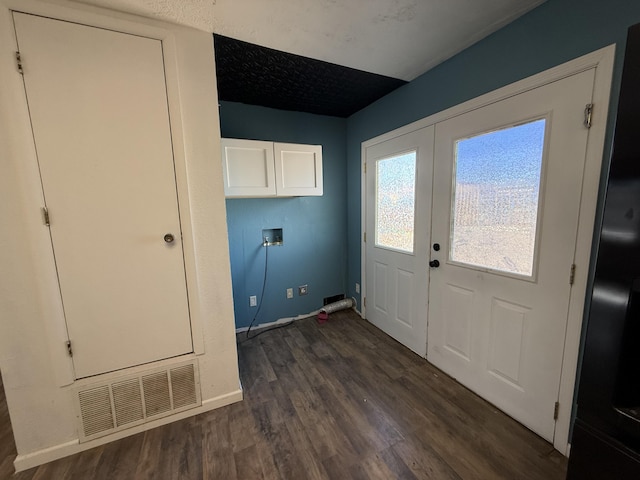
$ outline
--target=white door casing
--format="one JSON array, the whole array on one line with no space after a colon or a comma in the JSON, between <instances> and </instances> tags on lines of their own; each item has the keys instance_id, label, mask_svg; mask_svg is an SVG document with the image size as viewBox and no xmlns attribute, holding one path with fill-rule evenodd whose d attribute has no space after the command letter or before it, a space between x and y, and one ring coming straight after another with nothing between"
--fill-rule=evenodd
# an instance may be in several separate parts
<instances>
[{"instance_id":1,"label":"white door casing","mask_svg":"<svg viewBox=\"0 0 640 480\"><path fill-rule=\"evenodd\" d=\"M75 375L80 378L179 355L193 351L186 286L163 60L162 43L158 40L14 12L18 44L23 57L29 58L29 67L24 66L24 78L45 200L50 213L50 229L68 332L73 346ZM173 233L174 241L168 244L163 237Z\"/></svg>"},{"instance_id":2,"label":"white door casing","mask_svg":"<svg viewBox=\"0 0 640 480\"><path fill-rule=\"evenodd\" d=\"M366 243L367 260L366 273L367 297L367 319L375 325L422 357L426 357L427 271L427 257L429 245L429 232L431 209L431 177L433 166L433 126L404 135L370 146L366 150L366 180L367 184L366 213L366 231L368 235ZM377 199L381 189L379 183L379 171L382 162L392 162L406 154L415 154L414 219L413 225L399 224L393 233L404 235L413 227L413 242L409 239L404 251L384 245L395 242L379 239L377 217ZM390 184L391 194L397 186ZM391 222L395 220L391 215L386 221ZM399 197L407 197L399 191ZM395 169L392 163L387 168Z\"/></svg>"},{"instance_id":3,"label":"white door casing","mask_svg":"<svg viewBox=\"0 0 640 480\"><path fill-rule=\"evenodd\" d=\"M431 271L430 284L428 360L435 365L549 441L553 441L555 427L554 410L559 388L570 291L570 273L574 258L588 130L582 123L581 111L592 99L594 70L584 72L437 124L436 128L432 238L442 246L441 252L432 252L432 257L439 259L441 267ZM539 199L536 247L532 273L515 274L453 260L452 252L453 199L455 180L455 141L479 134L519 125L537 119L546 119L546 134ZM512 256L522 251L503 252L505 241L491 246L489 250ZM517 192L516 178L506 187L508 192ZM507 258L504 269L518 268L511 258ZM515 236L512 231L503 237Z\"/></svg>"}]
</instances>

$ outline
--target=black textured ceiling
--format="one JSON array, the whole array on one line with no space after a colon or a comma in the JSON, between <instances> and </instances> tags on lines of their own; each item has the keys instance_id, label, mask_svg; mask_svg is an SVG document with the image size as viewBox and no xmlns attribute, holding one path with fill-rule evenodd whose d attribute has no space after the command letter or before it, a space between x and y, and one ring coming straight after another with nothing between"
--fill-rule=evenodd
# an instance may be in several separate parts
<instances>
[{"instance_id":1,"label":"black textured ceiling","mask_svg":"<svg viewBox=\"0 0 640 480\"><path fill-rule=\"evenodd\" d=\"M219 98L223 101L237 102L274 108L341 117L347 117L408 82L397 79L366 72L280 51L214 34L216 65Z\"/></svg>"}]
</instances>

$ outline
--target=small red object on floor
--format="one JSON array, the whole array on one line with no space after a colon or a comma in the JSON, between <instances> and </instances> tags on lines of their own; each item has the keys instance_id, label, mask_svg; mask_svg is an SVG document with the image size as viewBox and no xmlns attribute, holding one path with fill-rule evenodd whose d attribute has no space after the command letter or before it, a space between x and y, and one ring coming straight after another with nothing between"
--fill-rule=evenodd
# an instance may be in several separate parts
<instances>
[{"instance_id":1,"label":"small red object on floor","mask_svg":"<svg viewBox=\"0 0 640 480\"><path fill-rule=\"evenodd\" d=\"M328 320L328 314L325 312L320 312L317 316L317 320L319 324L322 324L327 322Z\"/></svg>"}]
</instances>

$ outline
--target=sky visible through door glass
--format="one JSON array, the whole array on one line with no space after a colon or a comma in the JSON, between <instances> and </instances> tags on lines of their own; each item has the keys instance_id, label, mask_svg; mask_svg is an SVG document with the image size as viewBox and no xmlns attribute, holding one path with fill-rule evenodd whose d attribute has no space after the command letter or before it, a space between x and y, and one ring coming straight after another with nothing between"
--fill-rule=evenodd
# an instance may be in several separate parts
<instances>
[{"instance_id":1,"label":"sky visible through door glass","mask_svg":"<svg viewBox=\"0 0 640 480\"><path fill-rule=\"evenodd\" d=\"M521 125L456 141L455 184L452 214L450 259L456 262L522 275L531 276L533 271L539 194L546 119L541 119Z\"/></svg>"},{"instance_id":2,"label":"sky visible through door glass","mask_svg":"<svg viewBox=\"0 0 640 480\"><path fill-rule=\"evenodd\" d=\"M416 151L376 161L376 223L375 242L376 246L389 248L409 253L413 252L414 242L415 177L416 163Z\"/></svg>"}]
</instances>

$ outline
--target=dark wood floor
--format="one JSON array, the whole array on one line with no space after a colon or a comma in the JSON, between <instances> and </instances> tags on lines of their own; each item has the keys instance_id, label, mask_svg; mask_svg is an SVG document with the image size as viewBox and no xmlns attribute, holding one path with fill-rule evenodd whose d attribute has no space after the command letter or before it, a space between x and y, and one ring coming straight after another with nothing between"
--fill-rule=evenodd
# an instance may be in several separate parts
<instances>
[{"instance_id":1,"label":"dark wood floor","mask_svg":"<svg viewBox=\"0 0 640 480\"><path fill-rule=\"evenodd\" d=\"M295 322L292 326L266 333L238 346L245 401L118 441L13 476L15 480L34 479L162 479L372 479L565 479L566 461L553 447L351 312L337 312L322 326L312 318ZM0 478L7 478L16 447L6 445L9 427L3 395L0 400Z\"/></svg>"},{"instance_id":2,"label":"dark wood floor","mask_svg":"<svg viewBox=\"0 0 640 480\"><path fill-rule=\"evenodd\" d=\"M13 470L13 460L16 455L16 450L10 423L6 400L4 393L2 378L0 373L0 479L9 478Z\"/></svg>"}]
</instances>

